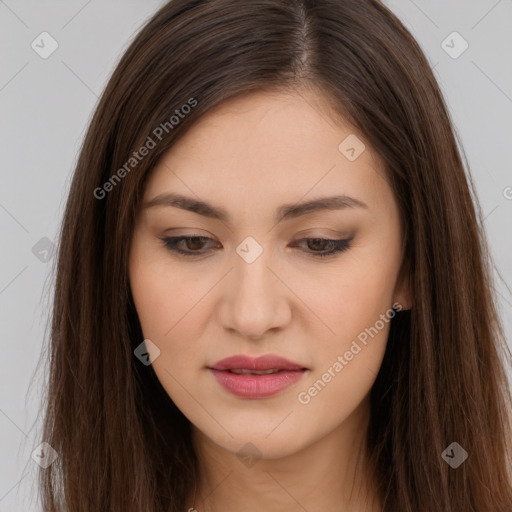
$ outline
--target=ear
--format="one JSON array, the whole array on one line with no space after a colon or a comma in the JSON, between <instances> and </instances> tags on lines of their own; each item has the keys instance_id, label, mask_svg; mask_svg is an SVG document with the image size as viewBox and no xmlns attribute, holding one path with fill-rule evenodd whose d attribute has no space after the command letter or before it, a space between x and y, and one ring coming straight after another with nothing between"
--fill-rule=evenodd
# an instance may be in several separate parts
<instances>
[{"instance_id":1,"label":"ear","mask_svg":"<svg viewBox=\"0 0 512 512\"><path fill-rule=\"evenodd\" d=\"M393 295L393 304L397 303L401 305L401 311L410 310L413 306L413 297L411 284L412 280L409 262L405 261L402 265L398 276Z\"/></svg>"}]
</instances>

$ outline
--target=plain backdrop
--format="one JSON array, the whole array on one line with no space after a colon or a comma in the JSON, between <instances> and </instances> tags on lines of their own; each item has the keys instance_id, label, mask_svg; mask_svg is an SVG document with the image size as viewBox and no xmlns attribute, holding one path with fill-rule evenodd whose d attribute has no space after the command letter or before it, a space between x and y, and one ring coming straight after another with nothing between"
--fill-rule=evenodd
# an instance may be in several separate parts
<instances>
[{"instance_id":1,"label":"plain backdrop","mask_svg":"<svg viewBox=\"0 0 512 512\"><path fill-rule=\"evenodd\" d=\"M0 253L0 317L3 332L0 381L0 512L39 511L35 485L36 465L30 456L42 440L36 438L36 421L43 382L39 378L29 389L41 350L49 305L46 299L53 260L52 247L55 242L78 150L95 105L114 66L136 32L163 2L155 0L0 0L0 101L1 117L0 130L1 152L0 226L3 241ZM479 198L494 262L501 312L509 344L512 332L512 242L511 238L512 204L512 127L512 0L390 0L386 2L419 41L433 66L467 157ZM40 55L52 49L52 45L59 47L46 59Z\"/></svg>"}]
</instances>

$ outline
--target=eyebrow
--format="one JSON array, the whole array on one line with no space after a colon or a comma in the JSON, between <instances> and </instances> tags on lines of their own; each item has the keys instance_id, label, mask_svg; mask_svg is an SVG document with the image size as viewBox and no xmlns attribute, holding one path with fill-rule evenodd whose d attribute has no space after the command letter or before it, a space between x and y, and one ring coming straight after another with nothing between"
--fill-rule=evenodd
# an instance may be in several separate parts
<instances>
[{"instance_id":1,"label":"eyebrow","mask_svg":"<svg viewBox=\"0 0 512 512\"><path fill-rule=\"evenodd\" d=\"M369 208L364 202L349 196L343 195L324 197L300 203L290 204L284 204L277 209L275 216L276 223L324 210L337 210L347 208ZM144 203L143 208L164 207L174 207L189 211L200 215L227 223L230 221L230 215L224 208L212 205L197 199L174 193L163 193Z\"/></svg>"}]
</instances>

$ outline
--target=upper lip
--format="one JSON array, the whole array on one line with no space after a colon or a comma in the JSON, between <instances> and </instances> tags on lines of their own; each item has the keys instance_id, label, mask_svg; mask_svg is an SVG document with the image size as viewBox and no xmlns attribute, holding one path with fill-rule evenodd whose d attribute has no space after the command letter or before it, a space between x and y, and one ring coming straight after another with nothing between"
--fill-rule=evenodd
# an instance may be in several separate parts
<instances>
[{"instance_id":1,"label":"upper lip","mask_svg":"<svg viewBox=\"0 0 512 512\"><path fill-rule=\"evenodd\" d=\"M258 371L263 370L277 369L278 370L302 370L306 368L299 364L290 361L277 355L271 354L255 358L245 355L237 355L226 358L219 361L209 368L217 370L223 370L242 369Z\"/></svg>"}]
</instances>

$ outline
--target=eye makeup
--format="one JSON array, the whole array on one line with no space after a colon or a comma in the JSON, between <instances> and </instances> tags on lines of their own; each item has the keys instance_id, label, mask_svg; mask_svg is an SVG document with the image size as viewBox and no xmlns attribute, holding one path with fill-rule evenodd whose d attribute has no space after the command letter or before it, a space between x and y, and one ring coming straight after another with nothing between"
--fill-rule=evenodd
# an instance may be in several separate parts
<instances>
[{"instance_id":1,"label":"eye makeup","mask_svg":"<svg viewBox=\"0 0 512 512\"><path fill-rule=\"evenodd\" d=\"M191 257L202 256L215 250L215 247L204 250L204 246L214 239L211 238L192 234L173 237L161 237L167 250L186 257ZM306 248L304 252L314 257L327 258L343 252L350 248L353 237L346 239L333 239L318 237L301 238L292 244L296 245L299 243L305 243Z\"/></svg>"}]
</instances>

